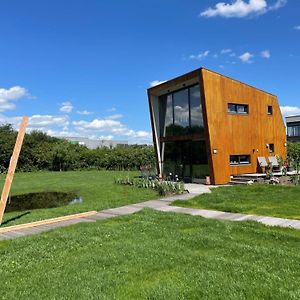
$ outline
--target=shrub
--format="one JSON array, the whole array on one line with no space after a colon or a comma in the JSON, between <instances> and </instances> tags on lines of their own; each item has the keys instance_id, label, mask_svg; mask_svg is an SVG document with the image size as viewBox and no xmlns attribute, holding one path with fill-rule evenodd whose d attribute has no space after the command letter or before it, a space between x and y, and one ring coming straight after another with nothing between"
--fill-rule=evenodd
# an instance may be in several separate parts
<instances>
[{"instance_id":1,"label":"shrub","mask_svg":"<svg viewBox=\"0 0 300 300\"><path fill-rule=\"evenodd\" d=\"M143 178L131 178L128 176L124 178L115 178L115 183L118 184L128 185L135 186L139 188L143 188L156 190L159 194L159 195L164 196L170 194L181 194L185 192L184 182L161 181L157 179L152 180Z\"/></svg>"}]
</instances>

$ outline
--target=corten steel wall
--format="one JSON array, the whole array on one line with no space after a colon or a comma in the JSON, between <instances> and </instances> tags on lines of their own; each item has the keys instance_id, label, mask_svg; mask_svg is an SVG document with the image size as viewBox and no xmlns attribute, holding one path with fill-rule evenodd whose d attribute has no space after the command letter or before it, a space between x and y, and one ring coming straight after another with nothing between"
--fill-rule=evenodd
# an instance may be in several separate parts
<instances>
[{"instance_id":1,"label":"corten steel wall","mask_svg":"<svg viewBox=\"0 0 300 300\"><path fill-rule=\"evenodd\" d=\"M265 144L274 144L275 151L272 155L278 154L286 159L286 132L282 117L276 96L270 94L262 91L240 82L211 71L201 68L148 90L148 94L154 144L158 163L160 159L158 129L156 127L152 100L163 93L171 91L187 86L191 83L200 83L202 107L206 142L211 181L212 184L225 184L229 182L231 175L246 173L256 173L259 169L257 158L259 156L270 156L269 150ZM228 103L245 104L249 105L249 113L246 115L232 114L227 113ZM251 155L251 164L247 165L230 166L229 155ZM267 110L268 106L273 106L273 115L268 115ZM212 150L218 150L215 155ZM158 173L162 172L158 166Z\"/></svg>"},{"instance_id":2,"label":"corten steel wall","mask_svg":"<svg viewBox=\"0 0 300 300\"><path fill-rule=\"evenodd\" d=\"M231 175L246 173L256 173L259 169L257 157L262 156L266 157L270 156L269 150L265 144L274 144L275 151L272 155L276 154L286 158L286 133L284 124L276 96L267 93L240 82L202 68L204 97L207 121L209 143L211 147L211 159L212 163L213 180L215 184L224 184L229 182ZM230 166L229 161L229 155L243 155L245 154L251 155L251 164L247 165ZM249 105L249 113L245 115L231 114L227 113L228 103L246 104ZM269 116L267 112L268 106L273 106L273 114ZM212 153L215 148L217 150L217 154Z\"/></svg>"}]
</instances>

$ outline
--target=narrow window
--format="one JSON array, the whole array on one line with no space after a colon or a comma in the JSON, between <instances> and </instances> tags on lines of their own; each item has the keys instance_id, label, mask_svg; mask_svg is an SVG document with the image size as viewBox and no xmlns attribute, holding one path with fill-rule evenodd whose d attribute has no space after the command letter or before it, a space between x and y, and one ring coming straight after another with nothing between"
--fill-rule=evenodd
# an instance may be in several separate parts
<instances>
[{"instance_id":1,"label":"narrow window","mask_svg":"<svg viewBox=\"0 0 300 300\"><path fill-rule=\"evenodd\" d=\"M268 106L268 115L273 115L273 107L272 106Z\"/></svg>"},{"instance_id":2,"label":"narrow window","mask_svg":"<svg viewBox=\"0 0 300 300\"><path fill-rule=\"evenodd\" d=\"M228 113L236 113L236 105L234 104L228 104Z\"/></svg>"},{"instance_id":3,"label":"narrow window","mask_svg":"<svg viewBox=\"0 0 300 300\"><path fill-rule=\"evenodd\" d=\"M235 165L241 165L250 164L251 160L250 162L250 155L230 155L230 165L234 166Z\"/></svg>"},{"instance_id":4,"label":"narrow window","mask_svg":"<svg viewBox=\"0 0 300 300\"><path fill-rule=\"evenodd\" d=\"M236 155L230 155L230 165L238 165L239 163L238 156Z\"/></svg>"},{"instance_id":5,"label":"narrow window","mask_svg":"<svg viewBox=\"0 0 300 300\"><path fill-rule=\"evenodd\" d=\"M249 109L248 105L242 104L240 104L228 103L228 113L233 114L247 114L249 113Z\"/></svg>"},{"instance_id":6,"label":"narrow window","mask_svg":"<svg viewBox=\"0 0 300 300\"><path fill-rule=\"evenodd\" d=\"M269 153L274 153L274 144L269 144Z\"/></svg>"}]
</instances>

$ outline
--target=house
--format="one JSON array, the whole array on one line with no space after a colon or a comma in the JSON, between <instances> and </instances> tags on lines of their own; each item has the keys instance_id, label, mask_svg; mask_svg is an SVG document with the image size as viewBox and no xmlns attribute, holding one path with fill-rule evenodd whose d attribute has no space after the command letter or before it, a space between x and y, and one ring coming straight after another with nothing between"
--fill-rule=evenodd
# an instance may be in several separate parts
<instances>
[{"instance_id":1,"label":"house","mask_svg":"<svg viewBox=\"0 0 300 300\"><path fill-rule=\"evenodd\" d=\"M156 155L158 172L160 177L165 178L170 174L175 175L187 182L200 182L204 177L209 176L212 184L225 184L229 182L232 175L261 172L257 157L278 155L285 158L287 150L285 127L276 96L204 68L201 68L156 86L148 89L148 95L154 144Z\"/></svg>"},{"instance_id":2,"label":"house","mask_svg":"<svg viewBox=\"0 0 300 300\"><path fill-rule=\"evenodd\" d=\"M295 142L300 142L300 115L296 116L292 116L286 117L287 133L287 137L288 141Z\"/></svg>"},{"instance_id":3,"label":"house","mask_svg":"<svg viewBox=\"0 0 300 300\"><path fill-rule=\"evenodd\" d=\"M85 146L90 149L93 149L106 147L111 149L114 148L121 146L126 146L128 145L128 141L121 141L109 140L97 139L93 139L82 137L65 137L63 138L69 141L69 142L73 144L77 144Z\"/></svg>"}]
</instances>

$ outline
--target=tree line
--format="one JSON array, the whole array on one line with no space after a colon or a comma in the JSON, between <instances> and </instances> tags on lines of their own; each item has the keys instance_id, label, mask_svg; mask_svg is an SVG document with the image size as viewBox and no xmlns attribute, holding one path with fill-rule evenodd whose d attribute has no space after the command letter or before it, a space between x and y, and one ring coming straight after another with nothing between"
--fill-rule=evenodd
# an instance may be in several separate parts
<instances>
[{"instance_id":1,"label":"tree line","mask_svg":"<svg viewBox=\"0 0 300 300\"><path fill-rule=\"evenodd\" d=\"M143 166L155 167L155 158L153 146L141 145L132 145L120 146L112 149L106 148L89 149L85 146L71 143L64 139L49 136L45 133L38 131L33 131L30 133L26 134L24 140L18 163L17 171L24 171L26 172L39 170L62 171L89 169L124 170L136 170ZM17 135L17 133L10 124L0 125L0 172L2 173L7 171Z\"/></svg>"}]
</instances>

